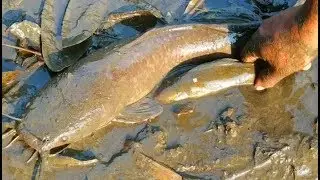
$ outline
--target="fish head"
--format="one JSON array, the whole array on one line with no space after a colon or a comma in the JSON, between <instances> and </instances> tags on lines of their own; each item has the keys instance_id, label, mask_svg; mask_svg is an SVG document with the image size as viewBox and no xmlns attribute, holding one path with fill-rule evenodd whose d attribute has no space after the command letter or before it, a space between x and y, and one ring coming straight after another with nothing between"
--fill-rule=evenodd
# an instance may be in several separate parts
<instances>
[{"instance_id":1,"label":"fish head","mask_svg":"<svg viewBox=\"0 0 320 180\"><path fill-rule=\"evenodd\" d=\"M65 149L65 148L69 146L70 142L70 137L65 135L66 134L63 134L51 140L49 139L44 143L41 149L42 152L50 152L50 154L56 154L60 152Z\"/></svg>"}]
</instances>

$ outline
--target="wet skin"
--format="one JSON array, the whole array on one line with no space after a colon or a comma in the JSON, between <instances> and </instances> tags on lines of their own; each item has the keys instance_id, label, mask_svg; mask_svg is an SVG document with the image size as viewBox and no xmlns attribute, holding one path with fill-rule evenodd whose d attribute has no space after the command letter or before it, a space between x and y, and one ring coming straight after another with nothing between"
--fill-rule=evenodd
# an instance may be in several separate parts
<instances>
[{"instance_id":1,"label":"wet skin","mask_svg":"<svg viewBox=\"0 0 320 180\"><path fill-rule=\"evenodd\" d=\"M296 72L303 70L307 70L311 67L311 63L318 55L318 0L307 0L303 5L287 9L274 16L271 17L265 20L259 28L253 35L244 48L242 54L242 61L251 63L260 58L266 61L270 64L270 68L268 68L264 71L259 72L255 81L255 87L259 90L272 87L284 78Z\"/></svg>"}]
</instances>

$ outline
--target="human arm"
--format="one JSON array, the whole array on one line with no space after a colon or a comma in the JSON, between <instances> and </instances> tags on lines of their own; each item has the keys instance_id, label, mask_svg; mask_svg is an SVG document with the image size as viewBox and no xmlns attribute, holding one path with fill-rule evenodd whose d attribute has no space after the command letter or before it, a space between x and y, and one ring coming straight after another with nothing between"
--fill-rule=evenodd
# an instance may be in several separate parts
<instances>
[{"instance_id":1,"label":"human arm","mask_svg":"<svg viewBox=\"0 0 320 180\"><path fill-rule=\"evenodd\" d=\"M262 59L268 62L270 66L269 71L259 72L256 74L255 85L256 89L259 90L272 87L282 79L298 71L309 69L311 66L311 62L318 54L318 0L307 0L303 5L289 8L276 15L264 20L262 24L247 43L244 48L241 55L244 62L253 62L258 59Z\"/></svg>"}]
</instances>

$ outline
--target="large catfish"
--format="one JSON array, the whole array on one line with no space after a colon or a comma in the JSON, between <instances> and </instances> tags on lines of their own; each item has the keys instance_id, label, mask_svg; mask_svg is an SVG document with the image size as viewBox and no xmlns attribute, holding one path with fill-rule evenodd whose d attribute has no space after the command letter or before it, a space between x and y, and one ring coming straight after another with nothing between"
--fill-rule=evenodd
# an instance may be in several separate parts
<instances>
[{"instance_id":1,"label":"large catfish","mask_svg":"<svg viewBox=\"0 0 320 180\"><path fill-rule=\"evenodd\" d=\"M251 27L256 28L258 24L228 25L198 24L190 24L186 25L176 25L152 29L135 40L109 53L99 60L83 63L68 70L47 86L33 102L29 108L29 111L17 129L18 138L22 139L44 157L49 154L51 150L66 146L71 143L78 141L100 129L107 126L114 121L128 123L142 123L159 115L162 111L162 106L154 99L147 96L166 75L174 67L193 58L204 56L212 58L233 57L232 50L233 46L242 35L244 31Z\"/></svg>"}]
</instances>

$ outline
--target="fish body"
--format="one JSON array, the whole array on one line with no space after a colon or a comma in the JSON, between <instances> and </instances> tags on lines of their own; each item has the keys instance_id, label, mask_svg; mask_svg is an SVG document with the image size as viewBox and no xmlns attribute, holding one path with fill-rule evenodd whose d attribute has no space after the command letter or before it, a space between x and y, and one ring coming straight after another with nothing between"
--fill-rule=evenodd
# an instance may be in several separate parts
<instances>
[{"instance_id":1,"label":"fish body","mask_svg":"<svg viewBox=\"0 0 320 180\"><path fill-rule=\"evenodd\" d=\"M231 87L245 85L252 85L254 82L255 73L254 72L254 65L251 63L242 63L237 60L228 58L218 59L220 60L204 63L192 69L183 75L177 82L161 91L155 98L162 103L170 103L186 99L203 97L207 95L216 93L220 91Z\"/></svg>"},{"instance_id":2,"label":"fish body","mask_svg":"<svg viewBox=\"0 0 320 180\"><path fill-rule=\"evenodd\" d=\"M181 63L200 56L209 56L213 58L232 57L232 46L237 40L240 34L235 32L230 32L226 25L200 24L190 24L188 25L176 25L153 29L147 32L135 40L117 49L112 51L99 60L87 62L87 63L82 62L68 70L47 86L33 102L29 108L30 109L19 128L21 135L30 146L40 152L47 152L55 148L75 142L93 134L97 130L105 127L113 121L121 120L126 123L140 123L149 117L154 117L161 112L161 106L157 106L155 102L150 99L145 99L146 95L161 81L170 70Z\"/></svg>"}]
</instances>

